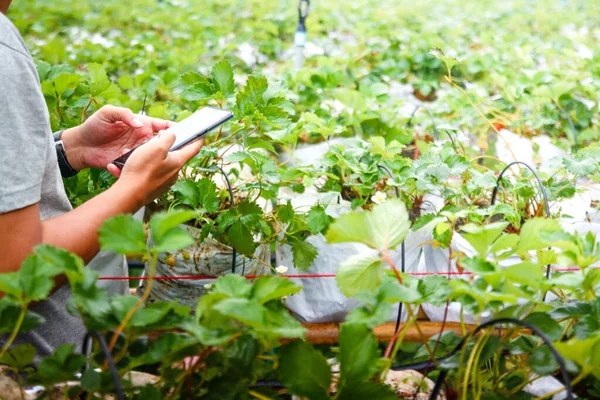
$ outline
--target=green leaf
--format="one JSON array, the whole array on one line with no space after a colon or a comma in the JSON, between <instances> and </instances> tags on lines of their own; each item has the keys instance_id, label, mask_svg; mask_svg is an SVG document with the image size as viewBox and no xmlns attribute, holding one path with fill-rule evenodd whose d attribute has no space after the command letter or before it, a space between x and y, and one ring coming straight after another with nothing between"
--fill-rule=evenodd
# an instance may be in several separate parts
<instances>
[{"instance_id":1,"label":"green leaf","mask_svg":"<svg viewBox=\"0 0 600 400\"><path fill-rule=\"evenodd\" d=\"M453 67L459 63L459 60L453 57L450 57L446 56L440 48L436 48L429 51L429 53L435 57L436 58L442 61L446 65L448 72L448 76L451 76L451 71Z\"/></svg>"},{"instance_id":2,"label":"green leaf","mask_svg":"<svg viewBox=\"0 0 600 400\"><path fill-rule=\"evenodd\" d=\"M223 60L213 66L211 73L212 80L216 90L220 92L227 97L231 96L234 92L235 87L234 80L233 71L231 66L227 60Z\"/></svg>"},{"instance_id":3,"label":"green leaf","mask_svg":"<svg viewBox=\"0 0 600 400\"><path fill-rule=\"evenodd\" d=\"M363 95L358 91L352 89L344 88L340 88L335 90L334 97L349 108L354 111L360 111L366 108L366 102Z\"/></svg>"},{"instance_id":4,"label":"green leaf","mask_svg":"<svg viewBox=\"0 0 600 400\"><path fill-rule=\"evenodd\" d=\"M478 257L473 257L471 258L466 258L462 260L461 265L465 267L469 271L475 274L482 275L493 274L499 271L496 265L482 258Z\"/></svg>"},{"instance_id":5,"label":"green leaf","mask_svg":"<svg viewBox=\"0 0 600 400\"><path fill-rule=\"evenodd\" d=\"M81 378L81 387L88 391L94 391L96 392L107 388L103 388L102 375L100 372L98 372L91 368L88 368L83 374Z\"/></svg>"},{"instance_id":6,"label":"green leaf","mask_svg":"<svg viewBox=\"0 0 600 400\"><path fill-rule=\"evenodd\" d=\"M286 205L281 205L277 207L277 215L280 220L284 223L288 223L292 221L294 216L295 215L294 210L290 201L288 201Z\"/></svg>"},{"instance_id":7,"label":"green leaf","mask_svg":"<svg viewBox=\"0 0 600 400\"><path fill-rule=\"evenodd\" d=\"M340 264L336 276L336 280L341 292L345 295L349 297L353 296L363 290L375 290L381 283L384 276L384 270L383 263L377 255L371 255L357 254L350 257Z\"/></svg>"},{"instance_id":8,"label":"green leaf","mask_svg":"<svg viewBox=\"0 0 600 400\"><path fill-rule=\"evenodd\" d=\"M596 369L595 377L598 378L598 368L600 368L600 335L596 334L583 340L572 338L568 341L564 341L553 343L562 356L569 360L573 361L579 366L588 370Z\"/></svg>"},{"instance_id":9,"label":"green leaf","mask_svg":"<svg viewBox=\"0 0 600 400\"><path fill-rule=\"evenodd\" d=\"M190 246L194 241L190 234L185 230L178 226L196 217L196 212L189 210L170 210L172 211L158 213L153 215L150 221L150 231L154 245L154 249L160 252L173 252Z\"/></svg>"},{"instance_id":10,"label":"green leaf","mask_svg":"<svg viewBox=\"0 0 600 400\"><path fill-rule=\"evenodd\" d=\"M551 317L547 313L541 312L535 312L525 318L525 321L530 323L534 325L538 328L545 334L553 341L558 340L562 335L562 329L560 325Z\"/></svg>"},{"instance_id":11,"label":"green leaf","mask_svg":"<svg viewBox=\"0 0 600 400\"><path fill-rule=\"evenodd\" d=\"M111 86L111 82L108 78L105 70L100 64L96 63L89 63L87 67L91 82L90 83L90 93L93 97L97 96L106 90Z\"/></svg>"},{"instance_id":12,"label":"green leaf","mask_svg":"<svg viewBox=\"0 0 600 400\"><path fill-rule=\"evenodd\" d=\"M598 162L592 158L588 158L576 157L567 155L563 159L563 164L568 171L576 175L583 176L587 176L596 173L598 170Z\"/></svg>"},{"instance_id":13,"label":"green leaf","mask_svg":"<svg viewBox=\"0 0 600 400\"><path fill-rule=\"evenodd\" d=\"M34 254L29 256L22 265L18 273L20 287L24 297L22 301L27 302L43 300L47 298L55 284L53 278L61 273L61 269L54 265L46 261L38 255Z\"/></svg>"},{"instance_id":14,"label":"green leaf","mask_svg":"<svg viewBox=\"0 0 600 400\"><path fill-rule=\"evenodd\" d=\"M215 212L219 210L220 201L216 192L217 188L215 183L210 179L206 178L202 178L197 182L198 196L198 204L207 212Z\"/></svg>"},{"instance_id":15,"label":"green leaf","mask_svg":"<svg viewBox=\"0 0 600 400\"><path fill-rule=\"evenodd\" d=\"M559 366L554 356L546 345L542 345L542 346L535 349L531 355L527 358L527 362L533 372L541 376L549 375L558 369Z\"/></svg>"},{"instance_id":16,"label":"green leaf","mask_svg":"<svg viewBox=\"0 0 600 400\"><path fill-rule=\"evenodd\" d=\"M254 73L249 76L245 86L243 89L239 90L236 99L237 107L243 116L251 114L256 106L264 102L263 95L266 91L268 87L267 79L263 76L257 73Z\"/></svg>"},{"instance_id":17,"label":"green leaf","mask_svg":"<svg viewBox=\"0 0 600 400\"><path fill-rule=\"evenodd\" d=\"M94 82L102 81L107 79L107 75L105 69L98 63L89 63L87 66L88 72L90 76L91 81Z\"/></svg>"},{"instance_id":18,"label":"green leaf","mask_svg":"<svg viewBox=\"0 0 600 400\"><path fill-rule=\"evenodd\" d=\"M463 234L463 236L478 253L480 257L486 257L492 244L509 224L508 222L497 222L482 226L478 226L474 224L467 224L462 227L461 230L468 233Z\"/></svg>"},{"instance_id":19,"label":"green leaf","mask_svg":"<svg viewBox=\"0 0 600 400\"><path fill-rule=\"evenodd\" d=\"M168 332L163 334L156 340L150 344L142 355L134 360L134 365L155 364L160 363L164 360L171 354L179 350L189 346L195 342L195 340L180 334Z\"/></svg>"},{"instance_id":20,"label":"green leaf","mask_svg":"<svg viewBox=\"0 0 600 400\"><path fill-rule=\"evenodd\" d=\"M340 352L339 356L340 364L340 380L339 391L351 384L368 380L374 375L378 368L378 361L380 357L377 340L373 332L365 324L349 324L347 323L342 325L339 338Z\"/></svg>"},{"instance_id":21,"label":"green leaf","mask_svg":"<svg viewBox=\"0 0 600 400\"><path fill-rule=\"evenodd\" d=\"M6 365L16 369L21 370L33 363L36 353L36 348L31 344L27 343L16 346L10 348L0 359L0 364Z\"/></svg>"},{"instance_id":22,"label":"green leaf","mask_svg":"<svg viewBox=\"0 0 600 400\"><path fill-rule=\"evenodd\" d=\"M23 291L20 286L19 279L19 274L16 272L12 272L10 273L4 273L0 274L0 291L1 291L12 299L19 301L23 296Z\"/></svg>"},{"instance_id":23,"label":"green leaf","mask_svg":"<svg viewBox=\"0 0 600 400\"><path fill-rule=\"evenodd\" d=\"M100 245L103 250L112 250L118 253L128 255L134 255L143 254L146 250L146 235L142 221L137 220L130 215L120 215L115 217L111 218L104 222L98 232Z\"/></svg>"},{"instance_id":24,"label":"green leaf","mask_svg":"<svg viewBox=\"0 0 600 400\"><path fill-rule=\"evenodd\" d=\"M180 328L192 335L195 338L202 344L206 346L218 346L224 344L233 336L222 329L211 329L204 326L191 321L188 321L180 325Z\"/></svg>"},{"instance_id":25,"label":"green leaf","mask_svg":"<svg viewBox=\"0 0 600 400\"><path fill-rule=\"evenodd\" d=\"M422 301L435 305L440 306L444 304L447 301L451 291L449 285L448 280L446 277L438 275L432 275L419 279L418 285L419 291L423 297Z\"/></svg>"},{"instance_id":26,"label":"green leaf","mask_svg":"<svg viewBox=\"0 0 600 400\"><path fill-rule=\"evenodd\" d=\"M558 288L574 290L579 290L584 282L584 277L579 274L571 273L562 273L553 277L545 282L545 286L550 288L554 287Z\"/></svg>"},{"instance_id":27,"label":"green leaf","mask_svg":"<svg viewBox=\"0 0 600 400\"><path fill-rule=\"evenodd\" d=\"M290 295L297 293L303 288L288 279L276 276L264 276L266 277L261 277L255 280L252 286L252 292L251 299L256 301L261 304Z\"/></svg>"},{"instance_id":28,"label":"green leaf","mask_svg":"<svg viewBox=\"0 0 600 400\"><path fill-rule=\"evenodd\" d=\"M86 359L84 355L75 353L76 344L63 344L58 347L51 356L45 358L39 363L37 372L31 375L26 381L30 384L35 384L52 385L56 383L65 382L71 380L77 380L76 375L80 372L81 368L85 365Z\"/></svg>"},{"instance_id":29,"label":"green leaf","mask_svg":"<svg viewBox=\"0 0 600 400\"><path fill-rule=\"evenodd\" d=\"M68 250L61 249L48 245L37 245L34 252L48 262L53 264L61 269L67 276L71 284L82 281L84 277L84 273L85 265L82 259L76 255L67 251Z\"/></svg>"},{"instance_id":30,"label":"green leaf","mask_svg":"<svg viewBox=\"0 0 600 400\"><path fill-rule=\"evenodd\" d=\"M172 186L171 190L179 195L183 204L187 205L193 208L198 207L199 201L199 192L198 187L195 182L191 179L183 179L178 181Z\"/></svg>"},{"instance_id":31,"label":"green leaf","mask_svg":"<svg viewBox=\"0 0 600 400\"><path fill-rule=\"evenodd\" d=\"M208 79L197 72L188 72L180 77L177 81L174 87L174 92L177 94L182 94L184 98L189 101L195 101L209 98L216 92Z\"/></svg>"},{"instance_id":32,"label":"green leaf","mask_svg":"<svg viewBox=\"0 0 600 400\"><path fill-rule=\"evenodd\" d=\"M184 98L189 101L194 101L201 100L209 98L215 94L215 91L208 79L201 77L198 82L197 82L187 89L183 94Z\"/></svg>"},{"instance_id":33,"label":"green leaf","mask_svg":"<svg viewBox=\"0 0 600 400\"><path fill-rule=\"evenodd\" d=\"M438 217L434 214L426 214L416 219L411 229L414 231L416 231L426 226L430 223L435 220L436 221L436 225L441 222L444 221L444 218Z\"/></svg>"},{"instance_id":34,"label":"green leaf","mask_svg":"<svg viewBox=\"0 0 600 400\"><path fill-rule=\"evenodd\" d=\"M326 236L328 241L332 243L358 242L363 243L374 249L381 250L393 250L403 241L410 227L410 223L407 211L403 202L398 199L390 199L381 204L375 206L371 212L356 212L343 215L331 224Z\"/></svg>"},{"instance_id":35,"label":"green leaf","mask_svg":"<svg viewBox=\"0 0 600 400\"><path fill-rule=\"evenodd\" d=\"M316 205L312 207L308 213L307 218L307 224L309 231L315 234L321 232L327 228L329 224L329 216L325 213L325 209L321 206Z\"/></svg>"},{"instance_id":36,"label":"green leaf","mask_svg":"<svg viewBox=\"0 0 600 400\"><path fill-rule=\"evenodd\" d=\"M253 237L251 233L245 225L241 221L237 221L227 230L227 236L232 246L240 253L245 255L252 256L255 249L255 245Z\"/></svg>"},{"instance_id":37,"label":"green leaf","mask_svg":"<svg viewBox=\"0 0 600 400\"><path fill-rule=\"evenodd\" d=\"M213 309L226 316L230 317L256 329L263 329L265 328L268 311L265 307L257 302L246 299L238 298L229 298L218 303Z\"/></svg>"},{"instance_id":38,"label":"green leaf","mask_svg":"<svg viewBox=\"0 0 600 400\"><path fill-rule=\"evenodd\" d=\"M579 340L584 340L595 333L600 331L600 323L597 315L586 315L577 321L574 327L574 331L576 336Z\"/></svg>"},{"instance_id":39,"label":"green leaf","mask_svg":"<svg viewBox=\"0 0 600 400\"><path fill-rule=\"evenodd\" d=\"M246 278L238 275L233 274L229 274L222 277L219 277L215 283L215 287L214 292L224 294L229 297L233 297L246 298L251 293L252 289L251 285Z\"/></svg>"},{"instance_id":40,"label":"green leaf","mask_svg":"<svg viewBox=\"0 0 600 400\"><path fill-rule=\"evenodd\" d=\"M548 242L540 238L543 232L556 232L561 230L558 220L542 218L534 218L529 220L522 226L517 252L520 254L524 254L528 251L541 249L549 247Z\"/></svg>"},{"instance_id":41,"label":"green leaf","mask_svg":"<svg viewBox=\"0 0 600 400\"><path fill-rule=\"evenodd\" d=\"M53 84L58 97L60 97L64 95L66 91L75 89L81 80L82 78L80 75L72 73L63 73L54 79Z\"/></svg>"},{"instance_id":42,"label":"green leaf","mask_svg":"<svg viewBox=\"0 0 600 400\"><path fill-rule=\"evenodd\" d=\"M382 289L385 296L386 301L394 303L402 302L403 303L415 303L420 301L423 297L417 288L418 284L418 280L410 280L412 286L407 285L406 282L402 285L395 279L393 280L388 280L382 285Z\"/></svg>"},{"instance_id":43,"label":"green leaf","mask_svg":"<svg viewBox=\"0 0 600 400\"><path fill-rule=\"evenodd\" d=\"M329 394L332 375L330 367L323 355L309 344L302 341L294 341L278 349L279 357L279 361L278 378L291 393L314 400L329 399Z\"/></svg>"},{"instance_id":44,"label":"green leaf","mask_svg":"<svg viewBox=\"0 0 600 400\"><path fill-rule=\"evenodd\" d=\"M590 304L583 302L574 302L570 303L567 303L560 306L551 311L551 316L556 319L571 318L576 318L584 316L589 314L592 312L592 308Z\"/></svg>"},{"instance_id":45,"label":"green leaf","mask_svg":"<svg viewBox=\"0 0 600 400\"><path fill-rule=\"evenodd\" d=\"M539 266L528 262L524 262L522 263L515 264L504 269L503 273L510 281L525 285L532 288L539 289L541 281L545 279L543 271Z\"/></svg>"},{"instance_id":46,"label":"green leaf","mask_svg":"<svg viewBox=\"0 0 600 400\"><path fill-rule=\"evenodd\" d=\"M13 300L9 300L6 296L0 300L0 333L11 332L13 329L21 311L21 306L15 304ZM19 332L24 333L32 330L43 324L45 320L42 316L31 311L27 310Z\"/></svg>"},{"instance_id":47,"label":"green leaf","mask_svg":"<svg viewBox=\"0 0 600 400\"><path fill-rule=\"evenodd\" d=\"M305 241L296 240L291 243L293 258L293 262L295 267L305 271L311 266L312 262L317 258L318 252L316 248L310 243Z\"/></svg>"}]
</instances>

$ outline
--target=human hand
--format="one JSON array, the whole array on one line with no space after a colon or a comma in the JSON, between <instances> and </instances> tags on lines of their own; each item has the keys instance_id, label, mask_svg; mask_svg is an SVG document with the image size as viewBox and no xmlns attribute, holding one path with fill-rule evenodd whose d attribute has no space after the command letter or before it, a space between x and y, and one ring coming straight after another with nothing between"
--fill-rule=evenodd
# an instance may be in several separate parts
<instances>
[{"instance_id":1,"label":"human hand","mask_svg":"<svg viewBox=\"0 0 600 400\"><path fill-rule=\"evenodd\" d=\"M173 122L134 114L130 109L106 105L101 108L81 125L63 132L62 139L69 163L76 170L92 167L105 169L116 158L143 143L154 136L154 132L167 129L175 124Z\"/></svg>"},{"instance_id":2,"label":"human hand","mask_svg":"<svg viewBox=\"0 0 600 400\"><path fill-rule=\"evenodd\" d=\"M122 170L112 163L108 165L107 170L119 179L115 185L121 185L139 196L142 204L147 204L166 191L174 184L177 179L178 173L185 163L197 154L204 143L204 139L197 140L176 151L168 152L175 141L175 133L168 131L161 131L157 137L135 150L129 157Z\"/></svg>"}]
</instances>

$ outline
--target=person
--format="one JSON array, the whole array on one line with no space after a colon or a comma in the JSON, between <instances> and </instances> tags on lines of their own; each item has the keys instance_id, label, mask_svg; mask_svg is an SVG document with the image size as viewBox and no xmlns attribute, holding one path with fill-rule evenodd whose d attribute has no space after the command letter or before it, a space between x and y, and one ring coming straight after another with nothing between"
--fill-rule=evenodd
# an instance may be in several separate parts
<instances>
[{"instance_id":1,"label":"person","mask_svg":"<svg viewBox=\"0 0 600 400\"><path fill-rule=\"evenodd\" d=\"M168 152L175 139L174 134L166 130L173 124L169 121L136 115L129 109L111 106L103 106L81 125L56 134L56 144L51 131L48 113L33 60L16 28L5 15L11 0L0 0L0 273L18 271L22 263L37 244L46 244L65 249L78 255L102 275L127 275L124 258L113 253L100 253L97 232L104 221L119 214L133 213L165 191L172 185L184 163L197 154L203 144L200 140L174 152ZM33 311L43 316L47 322L32 332L19 335L19 341L33 344L37 348L39 358L51 354L58 345L65 343L81 343L86 331L81 320L66 313L66 302L70 295L70 288L64 283L51 294L47 300L34 306ZM89 167L108 169L118 179L112 187L73 210L66 196L60 171L67 175ZM153 136L157 131L159 136L135 150L121 171L111 161ZM127 289L124 282L111 281L106 288L114 294Z\"/></svg>"}]
</instances>

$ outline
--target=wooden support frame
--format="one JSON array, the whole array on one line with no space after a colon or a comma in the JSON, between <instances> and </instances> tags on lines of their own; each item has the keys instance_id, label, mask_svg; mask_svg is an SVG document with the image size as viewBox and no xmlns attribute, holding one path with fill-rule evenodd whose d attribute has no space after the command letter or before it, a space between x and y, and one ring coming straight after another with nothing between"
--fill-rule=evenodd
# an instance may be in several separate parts
<instances>
[{"instance_id":1,"label":"wooden support frame","mask_svg":"<svg viewBox=\"0 0 600 400\"><path fill-rule=\"evenodd\" d=\"M306 341L312 344L327 344L331 345L339 343L340 323L311 323L302 325L307 328ZM442 326L442 322L433 322L420 320L416 322L424 336L420 335L414 323L408 329L402 341L420 343L424 340L429 340L431 337L440 333ZM396 322L388 322L374 328L374 332L379 342L389 342L395 334ZM463 331L460 323L452 322L446 322L444 326L444 332L453 331L459 336L463 336ZM475 325L464 325L467 334L475 329ZM406 323L401 323L398 329L403 329Z\"/></svg>"}]
</instances>

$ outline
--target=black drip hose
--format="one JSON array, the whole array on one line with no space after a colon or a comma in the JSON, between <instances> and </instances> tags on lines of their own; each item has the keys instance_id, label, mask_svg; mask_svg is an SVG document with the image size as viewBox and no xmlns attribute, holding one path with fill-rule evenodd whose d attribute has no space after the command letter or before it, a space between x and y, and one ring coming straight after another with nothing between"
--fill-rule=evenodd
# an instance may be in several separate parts
<instances>
[{"instance_id":1,"label":"black drip hose","mask_svg":"<svg viewBox=\"0 0 600 400\"><path fill-rule=\"evenodd\" d=\"M221 167L217 165L217 167L220 171L225 179L230 197L230 207L235 207L233 192L230 181L227 175ZM237 253L235 248L232 247L232 271L231 269L232 274L235 274L236 264Z\"/></svg>"},{"instance_id":2,"label":"black drip hose","mask_svg":"<svg viewBox=\"0 0 600 400\"><path fill-rule=\"evenodd\" d=\"M564 359L556 349L549 338L536 326L528 322L512 318L497 318L478 325L471 333L463 338L452 351L445 356L435 359L391 368L391 370L397 371L410 370L422 370L428 368L437 368L438 365L456 355L473 336L483 329L500 324L509 324L521 326L530 330L542 339L542 341L546 344L557 361L567 396L567 400L573 400L572 385L566 368L566 364ZM447 374L447 370L441 370L430 396L429 400L436 400L440 393L442 384ZM271 380L269 381L258 381L250 387L261 387L284 388L280 381Z\"/></svg>"},{"instance_id":3,"label":"black drip hose","mask_svg":"<svg viewBox=\"0 0 600 400\"><path fill-rule=\"evenodd\" d=\"M103 352L105 356L107 364L112 376L116 395L118 400L124 400L125 398L121 385L120 379L110 351L104 337L97 332L93 331L88 331L84 337L83 346L83 353L85 356L88 352L89 343L91 343L91 336L95 337L98 341Z\"/></svg>"},{"instance_id":4,"label":"black drip hose","mask_svg":"<svg viewBox=\"0 0 600 400\"><path fill-rule=\"evenodd\" d=\"M438 359L438 362L448 359L458 353L471 337L483 329L500 324L509 324L521 326L530 330L540 337L548 347L558 363L565 388L568 400L572 400L573 398L571 382L566 368L566 364L564 359L553 345L551 340L538 328L532 324L521 320L510 318L498 318L484 323L477 326L471 334L463 338L459 344L445 357ZM430 400L437 400L441 389L442 384L448 372L447 370L443 369L438 376L430 396ZM413 368L404 368L408 370Z\"/></svg>"},{"instance_id":5,"label":"black drip hose","mask_svg":"<svg viewBox=\"0 0 600 400\"><path fill-rule=\"evenodd\" d=\"M535 170L530 166L526 163L519 161L515 161L510 163L502 170L497 179L496 185L493 191L491 199L491 205L493 206L495 203L501 179L506 171L513 165L518 164L523 166L529 169L533 174L538 184L544 203L544 207L545 213L547 218L550 218L550 214L549 201L547 193L543 184L539 176ZM546 278L549 279L550 277L550 265L548 265L546 269ZM544 299L545 301L545 294Z\"/></svg>"},{"instance_id":6,"label":"black drip hose","mask_svg":"<svg viewBox=\"0 0 600 400\"><path fill-rule=\"evenodd\" d=\"M412 126L412 122L413 118L418 110L422 108L426 111L431 121L433 127L435 139L439 139L439 132L435 123L435 120L431 112L428 108L423 105L417 105L411 115L407 123L407 126L410 127Z\"/></svg>"},{"instance_id":7,"label":"black drip hose","mask_svg":"<svg viewBox=\"0 0 600 400\"><path fill-rule=\"evenodd\" d=\"M404 273L405 271L405 244L404 240L401 244L401 272ZM399 305L396 323L395 329L395 333L397 333L400 325L403 306L402 302L400 302ZM383 170L393 179L395 179L390 169L384 165L378 163L377 167ZM394 186L396 196L399 200L400 196L399 188Z\"/></svg>"}]
</instances>

